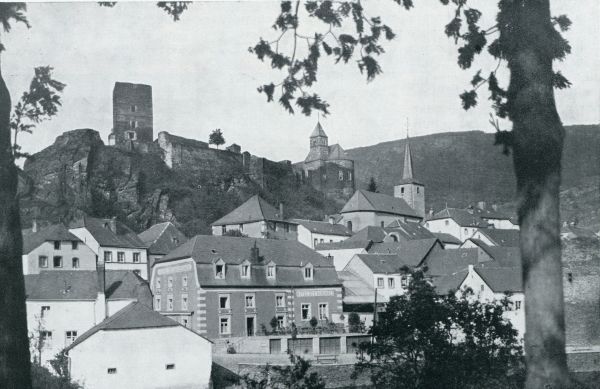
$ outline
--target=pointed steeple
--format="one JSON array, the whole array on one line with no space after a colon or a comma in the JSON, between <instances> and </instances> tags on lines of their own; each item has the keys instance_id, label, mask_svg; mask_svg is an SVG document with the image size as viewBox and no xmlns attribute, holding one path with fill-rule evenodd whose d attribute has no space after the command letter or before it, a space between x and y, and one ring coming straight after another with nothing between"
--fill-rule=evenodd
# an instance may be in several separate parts
<instances>
[{"instance_id":1,"label":"pointed steeple","mask_svg":"<svg viewBox=\"0 0 600 389\"><path fill-rule=\"evenodd\" d=\"M323 137L327 138L327 136L320 123L320 121L318 121L318 122L309 138L319 137Z\"/></svg>"},{"instance_id":2,"label":"pointed steeple","mask_svg":"<svg viewBox=\"0 0 600 389\"><path fill-rule=\"evenodd\" d=\"M405 146L404 164L403 169L402 179L405 180L414 179L413 175L412 160L412 156L410 147L410 143L408 133L408 128L407 130L407 134Z\"/></svg>"}]
</instances>

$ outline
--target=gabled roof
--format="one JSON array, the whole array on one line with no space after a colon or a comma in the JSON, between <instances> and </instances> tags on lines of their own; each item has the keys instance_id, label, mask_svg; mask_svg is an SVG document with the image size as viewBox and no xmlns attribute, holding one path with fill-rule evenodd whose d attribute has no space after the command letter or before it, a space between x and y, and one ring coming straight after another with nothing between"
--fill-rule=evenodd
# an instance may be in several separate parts
<instances>
[{"instance_id":1,"label":"gabled roof","mask_svg":"<svg viewBox=\"0 0 600 389\"><path fill-rule=\"evenodd\" d=\"M407 257L403 257L399 255L381 254L358 254L354 257L360 259L374 274L396 274L401 272L401 268L405 266L411 267L410 259Z\"/></svg>"},{"instance_id":2,"label":"gabled roof","mask_svg":"<svg viewBox=\"0 0 600 389\"><path fill-rule=\"evenodd\" d=\"M514 216L505 212L500 211L495 209L483 208L483 209L476 206L471 206L470 208L483 219L509 220L511 220Z\"/></svg>"},{"instance_id":3,"label":"gabled roof","mask_svg":"<svg viewBox=\"0 0 600 389\"><path fill-rule=\"evenodd\" d=\"M315 250L320 251L334 250L357 249L367 249L373 242L370 240L351 240L351 238L340 242L330 242L318 243L315 248Z\"/></svg>"},{"instance_id":4,"label":"gabled roof","mask_svg":"<svg viewBox=\"0 0 600 389\"><path fill-rule=\"evenodd\" d=\"M70 270L52 270L50 271L42 271L38 274L25 275L26 300L96 300L99 290L98 271ZM134 299L144 302L151 303L149 284L131 271L119 270L105 270L105 296L107 300Z\"/></svg>"},{"instance_id":5,"label":"gabled roof","mask_svg":"<svg viewBox=\"0 0 600 389\"><path fill-rule=\"evenodd\" d=\"M446 208L438 212L431 218L428 220L437 220L450 218L454 220L459 226L464 227L481 227L485 228L489 226L487 222L479 217L475 212L471 213L470 211L462 209L454 208Z\"/></svg>"},{"instance_id":6,"label":"gabled roof","mask_svg":"<svg viewBox=\"0 0 600 389\"><path fill-rule=\"evenodd\" d=\"M422 239L433 238L437 237L427 229L417 222L405 221L398 219L388 225L384 230L388 233L395 232L402 238L406 240Z\"/></svg>"},{"instance_id":7,"label":"gabled roof","mask_svg":"<svg viewBox=\"0 0 600 389\"><path fill-rule=\"evenodd\" d=\"M434 247L439 241L435 239L414 240L403 242L394 242L374 243L368 250L368 255L389 256L393 256L397 258L392 258L389 262L396 270L391 272L397 272L397 269L405 265L411 267L416 267L422 264ZM366 254L359 254L359 257L362 257Z\"/></svg>"},{"instance_id":8,"label":"gabled roof","mask_svg":"<svg viewBox=\"0 0 600 389\"><path fill-rule=\"evenodd\" d=\"M450 274L432 277L431 280L436 290L439 295L445 295L451 292L457 291L465 279L468 274L468 269L464 269Z\"/></svg>"},{"instance_id":9,"label":"gabled roof","mask_svg":"<svg viewBox=\"0 0 600 389\"><path fill-rule=\"evenodd\" d=\"M313 131L310 136L310 138L317 137L327 137L327 136L320 123L321 122L318 122L315 127Z\"/></svg>"},{"instance_id":10,"label":"gabled roof","mask_svg":"<svg viewBox=\"0 0 600 389\"><path fill-rule=\"evenodd\" d=\"M450 244L454 244L459 245L463 243L457 238L450 234L446 233L433 233L441 242Z\"/></svg>"},{"instance_id":11,"label":"gabled roof","mask_svg":"<svg viewBox=\"0 0 600 389\"><path fill-rule=\"evenodd\" d=\"M162 223L156 224L139 234L138 236L144 243L148 245L148 254L160 254L164 255L171 251L187 240L187 237L170 222L166 222Z\"/></svg>"},{"instance_id":12,"label":"gabled roof","mask_svg":"<svg viewBox=\"0 0 600 389\"><path fill-rule=\"evenodd\" d=\"M279 215L279 211L273 206L266 202L263 198L258 195L254 195L241 205L223 217L212 223L212 226L240 224L261 221L277 221L282 222L285 220Z\"/></svg>"},{"instance_id":13,"label":"gabled roof","mask_svg":"<svg viewBox=\"0 0 600 389\"><path fill-rule=\"evenodd\" d=\"M339 271L338 275L344 286L344 293L343 302L346 304L368 304L374 302L374 289L361 278L349 271Z\"/></svg>"},{"instance_id":14,"label":"gabled roof","mask_svg":"<svg viewBox=\"0 0 600 389\"><path fill-rule=\"evenodd\" d=\"M79 238L69 232L67 228L61 222L41 229L36 232L29 230L24 231L23 236L23 254L27 254L38 247L46 241L73 241L82 242Z\"/></svg>"},{"instance_id":15,"label":"gabled roof","mask_svg":"<svg viewBox=\"0 0 600 389\"><path fill-rule=\"evenodd\" d=\"M517 267L475 267L474 271L478 273L488 286L496 293L515 292L523 292L522 271L521 266Z\"/></svg>"},{"instance_id":16,"label":"gabled roof","mask_svg":"<svg viewBox=\"0 0 600 389\"><path fill-rule=\"evenodd\" d=\"M427 273L432 276L441 275L445 275L455 273L467 269L469 265L476 265L479 261L479 248L460 248L458 249L453 249L434 251L426 259L425 264L427 267Z\"/></svg>"},{"instance_id":17,"label":"gabled roof","mask_svg":"<svg viewBox=\"0 0 600 389\"><path fill-rule=\"evenodd\" d=\"M349 157L343 148L338 144L334 144L334 145L329 146L329 152L328 159L331 160L340 160L349 159Z\"/></svg>"},{"instance_id":18,"label":"gabled roof","mask_svg":"<svg viewBox=\"0 0 600 389\"><path fill-rule=\"evenodd\" d=\"M155 263L159 264L186 258L191 258L196 262L199 281L202 286L246 287L251 286L259 287L274 286L336 286L341 285L332 260L326 258L297 241L230 237L203 235L198 235L174 250ZM214 277L213 265L217 260L221 260L226 264L225 279L218 279ZM248 259L252 264L251 278L241 277L241 263ZM276 264L276 275L275 279L266 278L266 265L271 261ZM304 280L303 267L310 264L315 268L313 280ZM255 246L258 250L258 258L252 258L251 250Z\"/></svg>"},{"instance_id":19,"label":"gabled roof","mask_svg":"<svg viewBox=\"0 0 600 389\"><path fill-rule=\"evenodd\" d=\"M347 240L352 241L358 241L362 242L367 241L379 242L383 242L383 241L387 234L384 228L375 226L367 226L360 230L355 233L352 237Z\"/></svg>"},{"instance_id":20,"label":"gabled roof","mask_svg":"<svg viewBox=\"0 0 600 389\"><path fill-rule=\"evenodd\" d=\"M498 246L513 247L519 247L520 241L520 231L516 229L502 229L484 228L477 230L481 233L490 239L494 244Z\"/></svg>"},{"instance_id":21,"label":"gabled roof","mask_svg":"<svg viewBox=\"0 0 600 389\"><path fill-rule=\"evenodd\" d=\"M70 345L65 350L69 351L99 331L106 331L125 330L149 328L177 327L181 325L174 320L162 315L141 303L133 302L120 310L100 323L84 333L80 336Z\"/></svg>"},{"instance_id":22,"label":"gabled roof","mask_svg":"<svg viewBox=\"0 0 600 389\"><path fill-rule=\"evenodd\" d=\"M317 233L327 235L347 236L351 236L352 234L344 225L338 224L333 224L328 222L308 220L302 219L290 219L290 221L295 223L301 225L313 233Z\"/></svg>"},{"instance_id":23,"label":"gabled roof","mask_svg":"<svg viewBox=\"0 0 600 389\"><path fill-rule=\"evenodd\" d=\"M366 211L379 212L396 215L413 217L421 219L422 217L417 214L415 210L410 207L403 199L384 194L371 192L364 190L357 190L347 203L345 205L341 211L342 215L344 213L360 211Z\"/></svg>"},{"instance_id":24,"label":"gabled roof","mask_svg":"<svg viewBox=\"0 0 600 389\"><path fill-rule=\"evenodd\" d=\"M146 244L131 229L121 222L111 219L105 219L90 217L86 215L72 222L69 226L70 229L82 228L86 228L98 243L100 246L109 247L138 248L146 248ZM115 230L111 229L114 225Z\"/></svg>"}]
</instances>

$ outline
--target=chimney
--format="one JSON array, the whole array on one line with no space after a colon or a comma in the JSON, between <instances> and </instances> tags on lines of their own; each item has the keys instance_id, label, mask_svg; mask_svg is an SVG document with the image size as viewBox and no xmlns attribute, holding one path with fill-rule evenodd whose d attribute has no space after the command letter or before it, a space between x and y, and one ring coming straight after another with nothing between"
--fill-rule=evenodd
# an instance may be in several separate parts
<instances>
[{"instance_id":1,"label":"chimney","mask_svg":"<svg viewBox=\"0 0 600 389\"><path fill-rule=\"evenodd\" d=\"M258 262L259 258L259 250L255 240L254 245L251 249L251 262Z\"/></svg>"},{"instance_id":2,"label":"chimney","mask_svg":"<svg viewBox=\"0 0 600 389\"><path fill-rule=\"evenodd\" d=\"M117 221L116 222L116 217L112 217L110 220L109 225L111 231L116 234L117 233L117 229L116 225Z\"/></svg>"},{"instance_id":3,"label":"chimney","mask_svg":"<svg viewBox=\"0 0 600 389\"><path fill-rule=\"evenodd\" d=\"M334 223L335 225L335 218L333 216L329 216L329 223L333 225Z\"/></svg>"},{"instance_id":4,"label":"chimney","mask_svg":"<svg viewBox=\"0 0 600 389\"><path fill-rule=\"evenodd\" d=\"M284 219L284 208L283 203L279 203L279 217L282 219Z\"/></svg>"},{"instance_id":5,"label":"chimney","mask_svg":"<svg viewBox=\"0 0 600 389\"><path fill-rule=\"evenodd\" d=\"M38 225L37 220L35 217L32 221L32 232L37 232L38 230Z\"/></svg>"},{"instance_id":6,"label":"chimney","mask_svg":"<svg viewBox=\"0 0 600 389\"><path fill-rule=\"evenodd\" d=\"M481 210L485 210L486 206L486 202L484 201L479 201L477 204L477 208L479 208Z\"/></svg>"},{"instance_id":7,"label":"chimney","mask_svg":"<svg viewBox=\"0 0 600 389\"><path fill-rule=\"evenodd\" d=\"M430 208L428 214L429 218L432 218L434 214L434 212L433 208Z\"/></svg>"},{"instance_id":8,"label":"chimney","mask_svg":"<svg viewBox=\"0 0 600 389\"><path fill-rule=\"evenodd\" d=\"M492 208L494 211L498 211L498 205L496 204L492 204Z\"/></svg>"}]
</instances>

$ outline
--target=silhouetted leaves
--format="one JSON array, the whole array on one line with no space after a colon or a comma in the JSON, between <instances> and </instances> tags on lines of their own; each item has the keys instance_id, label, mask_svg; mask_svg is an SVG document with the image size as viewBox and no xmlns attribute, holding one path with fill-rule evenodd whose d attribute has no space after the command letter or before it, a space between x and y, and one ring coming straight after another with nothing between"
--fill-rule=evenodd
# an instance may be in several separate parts
<instances>
[{"instance_id":1,"label":"silhouetted leaves","mask_svg":"<svg viewBox=\"0 0 600 389\"><path fill-rule=\"evenodd\" d=\"M557 88L558 89L564 89L568 88L572 85L570 81L564 77L560 71L558 71L553 74L552 83L553 87Z\"/></svg>"},{"instance_id":2,"label":"silhouetted leaves","mask_svg":"<svg viewBox=\"0 0 600 389\"><path fill-rule=\"evenodd\" d=\"M462 102L462 105L465 110L467 110L477 105L477 94L475 90L472 90L468 91L464 91L461 95L460 93L460 98Z\"/></svg>"},{"instance_id":3,"label":"silhouetted leaves","mask_svg":"<svg viewBox=\"0 0 600 389\"><path fill-rule=\"evenodd\" d=\"M552 18L552 21L558 25L561 31L565 32L569 29L572 23L570 19L567 16L563 14Z\"/></svg>"}]
</instances>

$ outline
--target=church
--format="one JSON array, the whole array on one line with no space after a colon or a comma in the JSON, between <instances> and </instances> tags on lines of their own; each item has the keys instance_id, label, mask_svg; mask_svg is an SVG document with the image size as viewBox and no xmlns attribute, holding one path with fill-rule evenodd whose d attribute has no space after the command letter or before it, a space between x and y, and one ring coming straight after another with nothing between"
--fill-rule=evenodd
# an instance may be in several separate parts
<instances>
[{"instance_id":1,"label":"church","mask_svg":"<svg viewBox=\"0 0 600 389\"><path fill-rule=\"evenodd\" d=\"M324 193L327 197L335 199L347 199L351 197L355 190L355 179L354 162L340 145L336 144L329 146L328 141L328 137L319 121L310 136L310 150L304 161L293 165L297 174L303 181L308 183L316 189Z\"/></svg>"}]
</instances>

